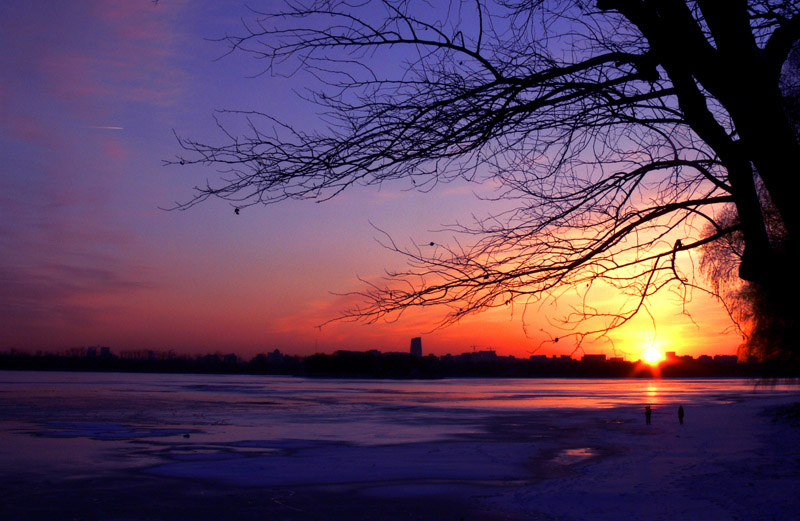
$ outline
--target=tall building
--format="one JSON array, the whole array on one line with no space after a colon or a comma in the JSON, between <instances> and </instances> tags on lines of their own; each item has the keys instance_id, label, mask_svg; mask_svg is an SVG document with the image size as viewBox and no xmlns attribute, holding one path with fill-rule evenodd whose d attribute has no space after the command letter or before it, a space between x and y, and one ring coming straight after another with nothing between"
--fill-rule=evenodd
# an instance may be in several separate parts
<instances>
[{"instance_id":1,"label":"tall building","mask_svg":"<svg viewBox=\"0 0 800 521\"><path fill-rule=\"evenodd\" d=\"M422 358L422 348L421 337L415 337L411 339L410 348L410 353L412 357L418 358Z\"/></svg>"}]
</instances>

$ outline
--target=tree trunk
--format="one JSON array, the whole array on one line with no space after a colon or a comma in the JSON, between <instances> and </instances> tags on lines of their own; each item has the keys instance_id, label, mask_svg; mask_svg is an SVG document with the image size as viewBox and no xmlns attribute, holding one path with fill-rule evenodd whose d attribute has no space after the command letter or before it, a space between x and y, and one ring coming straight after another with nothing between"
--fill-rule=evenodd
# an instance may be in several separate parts
<instances>
[{"instance_id":1,"label":"tree trunk","mask_svg":"<svg viewBox=\"0 0 800 521\"><path fill-rule=\"evenodd\" d=\"M731 111L747 152L780 214L792 243L800 230L800 206L797 202L797 182L800 176L800 150L793 131L783 112L782 106L775 102L759 103L757 99L742 100L743 111Z\"/></svg>"}]
</instances>

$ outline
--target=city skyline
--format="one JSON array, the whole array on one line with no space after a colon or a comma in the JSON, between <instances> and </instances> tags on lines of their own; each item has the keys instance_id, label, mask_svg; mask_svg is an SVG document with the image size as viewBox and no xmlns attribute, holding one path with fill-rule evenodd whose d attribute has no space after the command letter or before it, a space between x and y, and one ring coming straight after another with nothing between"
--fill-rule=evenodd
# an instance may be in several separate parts
<instances>
[{"instance_id":1,"label":"city skyline","mask_svg":"<svg viewBox=\"0 0 800 521\"><path fill-rule=\"evenodd\" d=\"M501 378L606 378L620 379L643 378L732 377L758 378L795 377L800 368L794 363L775 364L768 360L760 361L754 357L742 358L732 355L702 355L695 357L668 352L658 359L650 358L634 360L589 353L574 357L567 355L532 355L522 358L500 354L493 350L477 350L440 356L422 353L420 338L415 337L407 351L395 352L338 350L332 353L318 353L308 356L284 354L277 349L257 354L251 358L243 358L234 353L214 353L178 356L173 352L157 352L145 349L115 353L107 346L75 347L59 354L41 353L34 355L16 352L0 352L0 370L161 373L203 373L352 378L403 379L428 379L474 377Z\"/></svg>"},{"instance_id":2,"label":"city skyline","mask_svg":"<svg viewBox=\"0 0 800 521\"><path fill-rule=\"evenodd\" d=\"M622 362L641 363L655 366L676 361L711 360L729 362L734 361L743 362L752 361L753 357L746 359L736 354L703 354L693 355L670 351L661 352L657 358L648 359L644 356L637 358L627 358L623 356L610 356L604 353L574 350L571 354L545 354L529 353L524 356L501 352L491 347L470 346L466 351L440 354L424 350L421 343L414 342L422 338L414 337L410 349L394 351L386 351L374 348L359 350L341 348L328 352L315 352L308 355L300 355L290 352L284 353L278 348L266 348L250 356L240 356L239 353L222 351L182 353L171 350L160 350L144 348L115 350L112 346L95 345L83 346L72 346L53 351L40 350L36 352L12 349L0 351L0 355L13 356L19 354L38 357L49 356L84 358L109 358L155 360L216 356L223 358L232 358L245 361L267 356L297 356L301 358L320 355L331 356L350 353L362 355L407 355L413 358L432 357L436 359L471 356L476 360L526 360L537 361L568 360L586 362Z\"/></svg>"}]
</instances>

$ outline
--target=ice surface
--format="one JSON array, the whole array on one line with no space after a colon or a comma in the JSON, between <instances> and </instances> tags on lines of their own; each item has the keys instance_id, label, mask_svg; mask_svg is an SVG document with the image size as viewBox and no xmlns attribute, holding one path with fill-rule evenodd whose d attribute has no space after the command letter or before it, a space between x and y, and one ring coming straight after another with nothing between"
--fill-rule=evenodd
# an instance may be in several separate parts
<instances>
[{"instance_id":1,"label":"ice surface","mask_svg":"<svg viewBox=\"0 0 800 521\"><path fill-rule=\"evenodd\" d=\"M0 478L7 493L0 501L0 519L96 518L121 519L113 506L123 504L133 513L127 519L173 519L176 512L199 512L209 519L440 519L445 515L491 520L552 519L568 520L791 519L800 509L796 488L800 478L800 428L776 414L778 406L800 402L797 386L757 387L750 380L447 380L428 382L337 380L207 375L128 375L0 372ZM652 425L644 425L644 404L653 405ZM677 404L686 408L685 425L678 424Z\"/></svg>"}]
</instances>

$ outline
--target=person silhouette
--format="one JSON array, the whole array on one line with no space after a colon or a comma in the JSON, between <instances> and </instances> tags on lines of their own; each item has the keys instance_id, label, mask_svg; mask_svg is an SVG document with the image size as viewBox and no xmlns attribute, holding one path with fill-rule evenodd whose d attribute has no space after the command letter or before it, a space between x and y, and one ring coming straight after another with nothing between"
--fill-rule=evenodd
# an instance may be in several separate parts
<instances>
[{"instance_id":1,"label":"person silhouette","mask_svg":"<svg viewBox=\"0 0 800 521\"><path fill-rule=\"evenodd\" d=\"M684 410L681 404L678 409L678 415L679 423L682 424L683 424L684 416Z\"/></svg>"},{"instance_id":2,"label":"person silhouette","mask_svg":"<svg viewBox=\"0 0 800 521\"><path fill-rule=\"evenodd\" d=\"M645 408L646 422L647 426L651 424L651 420L652 410L651 406L648 404Z\"/></svg>"}]
</instances>

